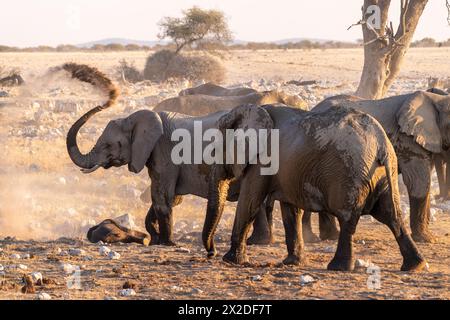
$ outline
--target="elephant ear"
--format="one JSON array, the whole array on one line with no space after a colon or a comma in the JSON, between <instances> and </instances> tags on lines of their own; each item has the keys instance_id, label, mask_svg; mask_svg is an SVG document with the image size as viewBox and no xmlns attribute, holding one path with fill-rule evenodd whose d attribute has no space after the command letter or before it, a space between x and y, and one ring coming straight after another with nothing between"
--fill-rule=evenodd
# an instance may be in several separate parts
<instances>
[{"instance_id":1,"label":"elephant ear","mask_svg":"<svg viewBox=\"0 0 450 320\"><path fill-rule=\"evenodd\" d=\"M163 125L160 117L157 113L150 111L144 110L137 112L130 117L131 131L131 160L129 165L129 169L131 172L138 173L144 168L158 140L163 134Z\"/></svg>"},{"instance_id":2,"label":"elephant ear","mask_svg":"<svg viewBox=\"0 0 450 320\"><path fill-rule=\"evenodd\" d=\"M399 110L397 116L398 123L400 127L401 132L414 137L415 142L417 143L427 150L434 153L438 153L442 152L442 138L438 123L438 111L432 99L423 92L416 92L409 97L403 104Z\"/></svg>"},{"instance_id":3,"label":"elephant ear","mask_svg":"<svg viewBox=\"0 0 450 320\"><path fill-rule=\"evenodd\" d=\"M246 167L250 164L257 163L258 155L264 152L267 152L268 144L268 138L271 131L267 132L267 140L259 135L261 129L269 130L273 129L274 125L273 121L268 112L264 109L256 105L246 104L235 108L228 113L222 116L217 122L217 128L222 131L225 141L224 157L230 154L233 154L234 163L232 165L233 177L238 177L242 175ZM239 134L239 131L246 133L248 129L253 129L256 134L258 141L252 144L247 142L245 144L245 157L244 161L238 161L238 152L243 149L237 149L236 138ZM227 128L234 130L235 134L231 135L226 133ZM257 143L257 149L250 148L251 144L254 148ZM233 144L230 143L232 139L235 140ZM226 164L227 159L224 159Z\"/></svg>"}]
</instances>

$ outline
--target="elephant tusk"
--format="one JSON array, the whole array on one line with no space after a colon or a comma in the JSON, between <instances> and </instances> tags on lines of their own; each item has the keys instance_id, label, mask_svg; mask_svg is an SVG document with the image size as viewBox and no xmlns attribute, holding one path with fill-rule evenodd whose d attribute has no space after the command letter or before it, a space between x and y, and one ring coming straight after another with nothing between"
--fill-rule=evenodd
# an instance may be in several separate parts
<instances>
[{"instance_id":1,"label":"elephant tusk","mask_svg":"<svg viewBox=\"0 0 450 320\"><path fill-rule=\"evenodd\" d=\"M81 169L81 171L82 173L87 174L91 173L95 171L101 167L100 165L95 165L95 166L89 169L83 169L85 168Z\"/></svg>"}]
</instances>

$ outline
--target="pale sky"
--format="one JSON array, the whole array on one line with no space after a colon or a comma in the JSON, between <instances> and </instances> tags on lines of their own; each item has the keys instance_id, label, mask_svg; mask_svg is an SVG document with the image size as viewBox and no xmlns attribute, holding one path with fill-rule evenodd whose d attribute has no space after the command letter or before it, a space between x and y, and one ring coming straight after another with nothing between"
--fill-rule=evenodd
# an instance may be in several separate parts
<instances>
[{"instance_id":1,"label":"pale sky","mask_svg":"<svg viewBox=\"0 0 450 320\"><path fill-rule=\"evenodd\" d=\"M0 22L0 44L20 47L41 45L76 44L107 38L127 38L137 40L156 40L158 31L157 23L163 16L179 16L182 10L195 5L205 8L221 9L228 17L230 27L236 39L251 41L269 41L290 38L308 38L353 41L362 37L360 26L347 31L347 27L360 19L363 0L184 0L31 0L4 0L1 7ZM447 12L444 0L429 0L428 4L415 35L415 40L427 37L432 37L438 40L450 39L450 28L447 23ZM398 22L398 9L400 0L392 0L391 19Z\"/></svg>"}]
</instances>

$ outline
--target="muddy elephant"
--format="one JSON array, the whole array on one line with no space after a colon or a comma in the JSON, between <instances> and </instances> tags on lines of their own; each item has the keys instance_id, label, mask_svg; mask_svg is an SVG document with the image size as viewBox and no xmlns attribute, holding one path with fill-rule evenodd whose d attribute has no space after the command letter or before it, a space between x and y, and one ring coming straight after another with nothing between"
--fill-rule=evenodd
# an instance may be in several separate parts
<instances>
[{"instance_id":1,"label":"muddy elephant","mask_svg":"<svg viewBox=\"0 0 450 320\"><path fill-rule=\"evenodd\" d=\"M179 96L196 95L220 96L242 96L258 92L251 88L240 87L236 88L229 89L215 84L211 82L208 83L203 84L196 87L190 88L180 91Z\"/></svg>"},{"instance_id":2,"label":"muddy elephant","mask_svg":"<svg viewBox=\"0 0 450 320\"><path fill-rule=\"evenodd\" d=\"M231 248L223 258L227 262L241 264L247 261L245 239L250 225L263 201L267 196L280 202L288 252L288 257L284 260L284 264L300 264L305 260L301 230L301 209L331 214L338 218L340 226L340 233L337 249L334 257L328 265L328 270L351 270L354 265L353 261L352 238L361 215L369 214L389 227L398 243L403 258L402 271L418 271L425 267L426 263L403 224L398 187L397 160L393 147L380 124L372 117L363 113L342 108L335 108L322 112L307 112L285 107L263 106L257 124L268 129L277 129L279 137L279 171L272 175L263 175L262 170L265 166L260 163L254 164L248 163L225 166L213 166L208 207L221 205L223 197L223 185L227 180L218 179L221 175L220 171L226 170L241 178L241 186L231 240ZM222 129L255 128L255 123L247 123L248 106L240 106L227 114L219 120L218 127ZM209 229L213 230L217 224L219 217L210 217ZM212 209L209 213L219 212Z\"/></svg>"},{"instance_id":3,"label":"muddy elephant","mask_svg":"<svg viewBox=\"0 0 450 320\"><path fill-rule=\"evenodd\" d=\"M99 87L109 94L109 99L106 103L89 111L74 123L69 130L66 141L68 153L73 163L80 167L84 173L90 173L100 168L106 169L127 165L130 172L140 173L146 166L151 180L151 192L152 204L146 217L146 229L150 233L152 244L174 245L172 231L173 220L172 215L173 206L179 204L183 195L190 194L206 198L208 194L208 182L210 174L210 165L205 163L201 158L199 162L191 157L181 163L177 163L173 160L172 153L176 145L180 145L178 141L173 141L172 134L176 131L181 135L177 137L184 142L185 134L194 138L197 134L201 137L210 129L214 129L218 119L229 111L224 111L201 117L195 117L169 112L155 112L147 110L138 111L125 118L110 121L91 150L86 154L82 154L77 143L77 135L82 126L95 114L113 105L118 93L112 82L96 69L84 65L70 64L62 68L71 73L73 77ZM229 186L228 201L236 201L240 185L238 180ZM202 152L211 142L201 140L200 147ZM266 241L270 241L270 235L266 234ZM180 153L191 153L185 149ZM193 143L191 147L197 146ZM192 152L194 158L196 154Z\"/></svg>"},{"instance_id":4,"label":"muddy elephant","mask_svg":"<svg viewBox=\"0 0 450 320\"><path fill-rule=\"evenodd\" d=\"M128 243L138 243L147 246L150 242L149 236L144 233L126 228L127 227L122 226L112 219L108 219L95 226L89 229L87 233L87 237L90 242L95 243L101 241L105 243L115 243L119 242Z\"/></svg>"},{"instance_id":5,"label":"muddy elephant","mask_svg":"<svg viewBox=\"0 0 450 320\"><path fill-rule=\"evenodd\" d=\"M445 151L450 147L450 96L445 96L431 92L418 91L414 93L386 98L379 100L365 100L352 96L337 96L326 99L313 108L313 111L323 111L338 106L362 111L372 116L380 122L394 146L398 159L399 171L402 175L408 192L410 205L410 223L413 239L419 242L434 242L434 235L429 231L431 173L436 156L445 156Z\"/></svg>"},{"instance_id":6,"label":"muddy elephant","mask_svg":"<svg viewBox=\"0 0 450 320\"><path fill-rule=\"evenodd\" d=\"M306 101L297 96L290 96L281 91L273 90L272 91L256 92L245 95L233 96L216 96L201 94L180 96L167 99L159 103L153 110L154 112L169 111L195 116L204 115L233 108L245 104L254 104L258 105L269 104L283 104L304 109L307 107Z\"/></svg>"}]
</instances>

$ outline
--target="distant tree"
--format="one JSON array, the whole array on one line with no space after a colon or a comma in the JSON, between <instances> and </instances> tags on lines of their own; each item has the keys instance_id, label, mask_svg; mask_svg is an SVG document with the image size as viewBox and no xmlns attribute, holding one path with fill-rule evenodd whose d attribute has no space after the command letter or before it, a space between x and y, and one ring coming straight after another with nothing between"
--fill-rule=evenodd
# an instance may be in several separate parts
<instances>
[{"instance_id":1,"label":"distant tree","mask_svg":"<svg viewBox=\"0 0 450 320\"><path fill-rule=\"evenodd\" d=\"M168 17L163 18L159 25L161 29L160 34L157 36L161 39L170 38L176 45L175 53L179 53L186 46L190 47L205 42L220 44L227 43L232 40L232 35L229 29L228 24L223 12L216 10L204 10L195 6L183 12L183 17L180 18Z\"/></svg>"}]
</instances>

